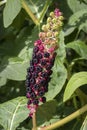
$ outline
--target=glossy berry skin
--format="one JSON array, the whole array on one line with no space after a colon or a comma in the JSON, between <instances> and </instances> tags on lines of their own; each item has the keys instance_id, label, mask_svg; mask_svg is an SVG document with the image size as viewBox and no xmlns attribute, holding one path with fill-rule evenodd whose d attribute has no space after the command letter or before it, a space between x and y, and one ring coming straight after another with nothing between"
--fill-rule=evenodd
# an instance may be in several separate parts
<instances>
[{"instance_id":1,"label":"glossy berry skin","mask_svg":"<svg viewBox=\"0 0 87 130\"><path fill-rule=\"evenodd\" d=\"M25 81L26 91L26 96L29 100L27 104L27 106L30 111L29 117L30 116L31 118L33 114L39 105L40 101L41 102L45 103L46 102L46 98L44 96L45 93L48 92L48 86L51 79L51 74L53 73L52 68L54 64L56 55L56 52L55 52L58 47L58 43L59 39L58 36L61 29L63 17L62 18L62 13L58 10L60 9L55 9L55 11L50 13L50 15L48 19L47 20L47 24L42 26L42 32L39 33L39 38L38 40L34 42L34 47L33 51L32 58L30 61L30 66L27 70L26 83Z\"/></svg>"},{"instance_id":2,"label":"glossy berry skin","mask_svg":"<svg viewBox=\"0 0 87 130\"><path fill-rule=\"evenodd\" d=\"M44 55L45 58L49 58L50 54L51 53L45 52Z\"/></svg>"}]
</instances>

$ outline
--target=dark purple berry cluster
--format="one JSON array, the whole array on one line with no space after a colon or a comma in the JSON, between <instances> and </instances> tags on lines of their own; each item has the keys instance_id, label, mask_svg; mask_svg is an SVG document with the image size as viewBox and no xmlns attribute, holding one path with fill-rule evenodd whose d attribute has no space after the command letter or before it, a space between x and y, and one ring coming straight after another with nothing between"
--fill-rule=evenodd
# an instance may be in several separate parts
<instances>
[{"instance_id":1,"label":"dark purple berry cluster","mask_svg":"<svg viewBox=\"0 0 87 130\"><path fill-rule=\"evenodd\" d=\"M30 66L27 70L26 85L26 96L29 100L28 99L27 107L29 108L30 112L29 116L33 117L32 116L39 104L39 102L46 102L46 99L44 95L48 90L48 84L51 79L52 69L52 68L54 64L56 54L55 51L56 50L58 46L57 45L58 39L59 41L58 37L62 24L62 19L63 21L62 13L58 10L60 9L55 9L55 11L50 13L50 17L48 17L47 22L47 24L43 25L42 28L42 32L39 33L39 40L35 41L34 46L31 62L30 60Z\"/></svg>"},{"instance_id":2,"label":"dark purple berry cluster","mask_svg":"<svg viewBox=\"0 0 87 130\"><path fill-rule=\"evenodd\" d=\"M45 48L43 42L41 40L37 40L36 43L37 43L34 48L33 50L32 59L30 62L30 66L27 70L26 85L26 97L29 99L28 104L28 108L31 104L36 105L38 106L39 102L44 102L42 103L46 102L46 98L44 96L45 92L49 91L48 90L48 84L51 78L50 76L52 73L52 69L51 71L53 64L54 66L54 62L56 54L57 53L50 53L48 49Z\"/></svg>"}]
</instances>

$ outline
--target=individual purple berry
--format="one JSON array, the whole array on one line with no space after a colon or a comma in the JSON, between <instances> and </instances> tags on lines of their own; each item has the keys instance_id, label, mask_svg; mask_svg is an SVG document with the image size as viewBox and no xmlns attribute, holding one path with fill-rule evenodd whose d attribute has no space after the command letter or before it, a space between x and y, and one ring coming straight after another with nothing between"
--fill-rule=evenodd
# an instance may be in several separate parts
<instances>
[{"instance_id":1,"label":"individual purple berry","mask_svg":"<svg viewBox=\"0 0 87 130\"><path fill-rule=\"evenodd\" d=\"M39 84L34 84L34 89L37 90L39 89Z\"/></svg>"},{"instance_id":2,"label":"individual purple berry","mask_svg":"<svg viewBox=\"0 0 87 130\"><path fill-rule=\"evenodd\" d=\"M47 82L50 82L51 78L49 76L47 79Z\"/></svg>"},{"instance_id":3,"label":"individual purple berry","mask_svg":"<svg viewBox=\"0 0 87 130\"><path fill-rule=\"evenodd\" d=\"M32 75L33 78L37 78L38 77L38 73L36 72L35 71Z\"/></svg>"},{"instance_id":4,"label":"individual purple berry","mask_svg":"<svg viewBox=\"0 0 87 130\"><path fill-rule=\"evenodd\" d=\"M37 59L40 59L44 56L40 53L37 54Z\"/></svg>"},{"instance_id":5,"label":"individual purple berry","mask_svg":"<svg viewBox=\"0 0 87 130\"><path fill-rule=\"evenodd\" d=\"M45 66L47 62L46 61L45 59L42 59L40 62L41 65L44 66Z\"/></svg>"},{"instance_id":6,"label":"individual purple berry","mask_svg":"<svg viewBox=\"0 0 87 130\"><path fill-rule=\"evenodd\" d=\"M53 72L52 70L49 70L48 73L49 77Z\"/></svg>"},{"instance_id":7,"label":"individual purple berry","mask_svg":"<svg viewBox=\"0 0 87 130\"><path fill-rule=\"evenodd\" d=\"M42 79L41 79L39 83L41 86L44 86L46 82L46 80Z\"/></svg>"},{"instance_id":8,"label":"individual purple berry","mask_svg":"<svg viewBox=\"0 0 87 130\"><path fill-rule=\"evenodd\" d=\"M37 72L41 72L42 71L42 67L38 65L37 67L36 65L36 70Z\"/></svg>"},{"instance_id":9,"label":"individual purple berry","mask_svg":"<svg viewBox=\"0 0 87 130\"><path fill-rule=\"evenodd\" d=\"M38 105L39 102L38 99L35 99L33 102L34 105Z\"/></svg>"},{"instance_id":10,"label":"individual purple berry","mask_svg":"<svg viewBox=\"0 0 87 130\"><path fill-rule=\"evenodd\" d=\"M41 75L43 78L47 78L48 77L48 73L46 72L42 72Z\"/></svg>"},{"instance_id":11,"label":"individual purple berry","mask_svg":"<svg viewBox=\"0 0 87 130\"><path fill-rule=\"evenodd\" d=\"M34 58L33 61L34 64L36 64L40 61L38 59Z\"/></svg>"},{"instance_id":12,"label":"individual purple berry","mask_svg":"<svg viewBox=\"0 0 87 130\"><path fill-rule=\"evenodd\" d=\"M44 52L44 56L45 58L49 58L50 54L48 52Z\"/></svg>"},{"instance_id":13,"label":"individual purple berry","mask_svg":"<svg viewBox=\"0 0 87 130\"><path fill-rule=\"evenodd\" d=\"M39 47L35 46L33 50L34 53L37 53L39 51Z\"/></svg>"},{"instance_id":14,"label":"individual purple berry","mask_svg":"<svg viewBox=\"0 0 87 130\"><path fill-rule=\"evenodd\" d=\"M36 96L34 92L33 91L30 95L31 98L35 98Z\"/></svg>"},{"instance_id":15,"label":"individual purple berry","mask_svg":"<svg viewBox=\"0 0 87 130\"><path fill-rule=\"evenodd\" d=\"M30 60L30 66L34 65L33 60Z\"/></svg>"},{"instance_id":16,"label":"individual purple berry","mask_svg":"<svg viewBox=\"0 0 87 130\"><path fill-rule=\"evenodd\" d=\"M44 94L44 90L42 90L37 94L42 97Z\"/></svg>"},{"instance_id":17,"label":"individual purple berry","mask_svg":"<svg viewBox=\"0 0 87 130\"><path fill-rule=\"evenodd\" d=\"M30 81L27 79L25 82L25 86L28 87L30 86Z\"/></svg>"},{"instance_id":18,"label":"individual purple berry","mask_svg":"<svg viewBox=\"0 0 87 130\"><path fill-rule=\"evenodd\" d=\"M27 103L27 105L30 105L32 102L30 99Z\"/></svg>"},{"instance_id":19,"label":"individual purple berry","mask_svg":"<svg viewBox=\"0 0 87 130\"><path fill-rule=\"evenodd\" d=\"M47 64L46 66L46 70L50 70L51 69L53 65L51 64Z\"/></svg>"},{"instance_id":20,"label":"individual purple berry","mask_svg":"<svg viewBox=\"0 0 87 130\"><path fill-rule=\"evenodd\" d=\"M27 73L30 72L30 68L27 68Z\"/></svg>"},{"instance_id":21,"label":"individual purple berry","mask_svg":"<svg viewBox=\"0 0 87 130\"><path fill-rule=\"evenodd\" d=\"M31 84L34 84L35 83L35 79L33 78L31 78L30 81Z\"/></svg>"},{"instance_id":22,"label":"individual purple berry","mask_svg":"<svg viewBox=\"0 0 87 130\"><path fill-rule=\"evenodd\" d=\"M31 75L30 71L27 75L28 80L30 77L31 79Z\"/></svg>"},{"instance_id":23,"label":"individual purple berry","mask_svg":"<svg viewBox=\"0 0 87 130\"><path fill-rule=\"evenodd\" d=\"M36 53L33 53L32 58L36 58Z\"/></svg>"},{"instance_id":24,"label":"individual purple berry","mask_svg":"<svg viewBox=\"0 0 87 130\"><path fill-rule=\"evenodd\" d=\"M47 92L48 92L48 87L44 87L44 91Z\"/></svg>"},{"instance_id":25,"label":"individual purple berry","mask_svg":"<svg viewBox=\"0 0 87 130\"><path fill-rule=\"evenodd\" d=\"M42 102L45 103L46 101L46 97L42 97Z\"/></svg>"},{"instance_id":26,"label":"individual purple berry","mask_svg":"<svg viewBox=\"0 0 87 130\"><path fill-rule=\"evenodd\" d=\"M54 63L55 59L53 58L50 59L50 64L54 65Z\"/></svg>"},{"instance_id":27,"label":"individual purple berry","mask_svg":"<svg viewBox=\"0 0 87 130\"><path fill-rule=\"evenodd\" d=\"M33 72L34 70L34 66L30 66L30 71Z\"/></svg>"},{"instance_id":28,"label":"individual purple berry","mask_svg":"<svg viewBox=\"0 0 87 130\"><path fill-rule=\"evenodd\" d=\"M26 91L30 93L32 92L32 89L30 87L26 87Z\"/></svg>"}]
</instances>

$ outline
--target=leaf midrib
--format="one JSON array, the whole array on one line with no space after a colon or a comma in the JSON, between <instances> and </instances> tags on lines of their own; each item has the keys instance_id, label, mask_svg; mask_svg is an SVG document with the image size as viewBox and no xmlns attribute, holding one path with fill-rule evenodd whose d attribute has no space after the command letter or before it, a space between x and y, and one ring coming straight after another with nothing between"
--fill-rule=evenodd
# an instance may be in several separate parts
<instances>
[{"instance_id":1,"label":"leaf midrib","mask_svg":"<svg viewBox=\"0 0 87 130\"><path fill-rule=\"evenodd\" d=\"M12 130L13 124L14 119L17 111L21 103L22 102L19 102L13 114L11 122L10 129L8 130Z\"/></svg>"}]
</instances>

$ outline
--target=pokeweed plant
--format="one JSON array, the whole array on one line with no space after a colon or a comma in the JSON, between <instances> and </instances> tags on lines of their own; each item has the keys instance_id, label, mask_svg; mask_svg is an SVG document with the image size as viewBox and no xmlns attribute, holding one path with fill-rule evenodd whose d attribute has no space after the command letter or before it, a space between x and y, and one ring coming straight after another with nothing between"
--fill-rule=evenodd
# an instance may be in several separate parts
<instances>
[{"instance_id":1,"label":"pokeweed plant","mask_svg":"<svg viewBox=\"0 0 87 130\"><path fill-rule=\"evenodd\" d=\"M0 2L0 64L0 98L1 102L0 107L0 129L3 130L37 130L50 130L54 129L63 130L68 129L77 130L83 130L87 129L87 113L86 115L87 107L87 95L86 91L87 77L87 40L86 36L87 30L87 5L86 0L73 0L69 1L69 0L64 1L56 0L43 0L45 1L37 0L4 0ZM58 8L63 12L63 16L62 15ZM25 77L26 77L26 82L24 86ZM40 30L41 26L42 26L42 31ZM64 23L64 26L63 26L62 19ZM27 77L26 74L26 68L27 70ZM47 24L45 21L47 18ZM31 124L32 124L33 123L33 129ZM3 16L1 15L3 11ZM3 22L1 21L3 17ZM62 31L60 30L62 26ZM31 122L31 117L33 122ZM21 95L24 95L22 98ZM45 23L45 25L41 25ZM78 87L83 86L80 88ZM64 21L63 19L64 15ZM26 98L25 96L26 92Z\"/></svg>"}]
</instances>

